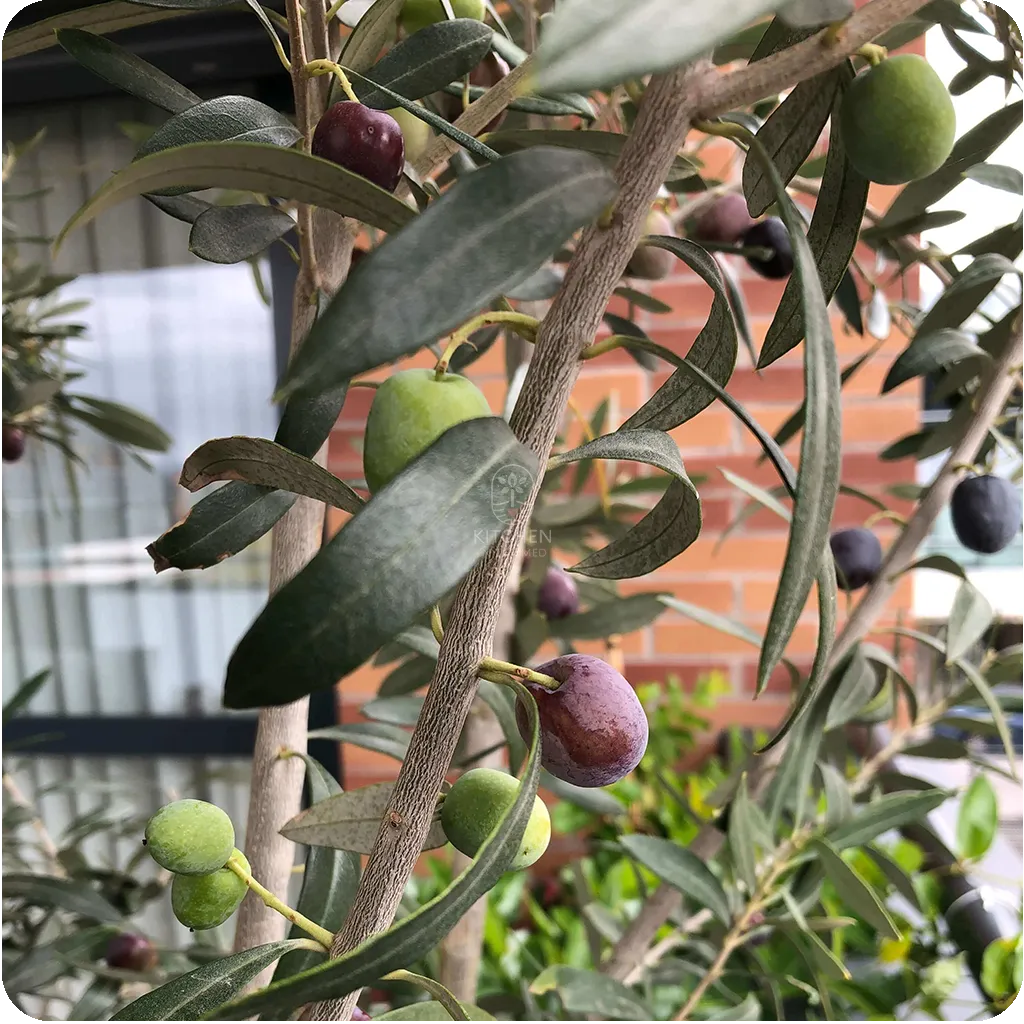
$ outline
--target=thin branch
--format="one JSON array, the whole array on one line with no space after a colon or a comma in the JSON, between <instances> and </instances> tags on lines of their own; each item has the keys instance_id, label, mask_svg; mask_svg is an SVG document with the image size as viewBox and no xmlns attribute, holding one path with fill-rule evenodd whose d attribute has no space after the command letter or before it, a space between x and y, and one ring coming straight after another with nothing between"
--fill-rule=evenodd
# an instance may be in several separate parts
<instances>
[{"instance_id":1,"label":"thin branch","mask_svg":"<svg viewBox=\"0 0 1024 1024\"><path fill-rule=\"evenodd\" d=\"M927 0L874 0L857 11L844 23L838 33L826 29L793 46L736 70L706 79L698 97L698 108L702 116L707 117L747 106L763 98L777 94L799 82L813 77L839 64L862 46L924 6Z\"/></svg>"},{"instance_id":2,"label":"thin branch","mask_svg":"<svg viewBox=\"0 0 1024 1024\"><path fill-rule=\"evenodd\" d=\"M948 504L953 491L963 474L963 467L973 461L992 423L998 418L1016 386L1021 358L1021 321L1019 317L1013 334L990 368L976 398L975 414L931 485L922 497L904 529L887 553L877 579L868 589L849 617L832 650L828 670L834 667L873 627L894 590L900 573L911 564L920 545L930 533L939 514ZM601 971L621 980L632 972L662 925L681 904L681 894L663 884L648 899L603 966ZM755 793L763 790L786 748L786 742L781 742L766 755L755 760L750 776L750 783ZM705 825L689 848L704 861L714 857L723 840L722 834L711 825Z\"/></svg>"},{"instance_id":3,"label":"thin branch","mask_svg":"<svg viewBox=\"0 0 1024 1024\"><path fill-rule=\"evenodd\" d=\"M279 834L280 828L300 811L305 766L299 758L280 759L280 750L306 751L308 724L308 697L288 705L260 710L253 756L250 798L246 832L246 851L253 872L273 895L286 900L295 854L294 845ZM337 287L347 274L355 232L349 221L339 231L336 227L337 216L302 204L298 209L301 255L293 299L290 357L296 352L316 317L315 294L321 272L329 279L324 286ZM301 496L273 529L269 589L272 595L305 566L320 548L323 530L324 504ZM308 148L316 116L309 95L309 80L302 69L305 62L304 24L298 0L287 1L297 125ZM285 920L258 900L245 900L239 908L234 949L240 951L284 938ZM322 8L325 0L306 0L306 10L315 22L314 8ZM273 968L269 968L253 981L253 988L267 983ZM313 459L319 464L326 465L327 442Z\"/></svg>"},{"instance_id":4,"label":"thin branch","mask_svg":"<svg viewBox=\"0 0 1024 1024\"><path fill-rule=\"evenodd\" d=\"M491 648L505 585L524 538L541 479L502 536L462 584L447 625L438 665L351 911L332 951L334 956L353 948L390 924L430 823L434 796L438 792L476 690L476 667ZM653 79L615 171L622 188L608 227L592 227L585 232L568 269L563 287L539 330L536 346L511 423L516 435L545 463L579 369L579 355L596 334L604 311L639 237L643 220L688 129L694 110L690 99L694 74L708 74L706 64L695 73L679 70ZM314 1008L313 1020L348 1019L358 992Z\"/></svg>"}]
</instances>

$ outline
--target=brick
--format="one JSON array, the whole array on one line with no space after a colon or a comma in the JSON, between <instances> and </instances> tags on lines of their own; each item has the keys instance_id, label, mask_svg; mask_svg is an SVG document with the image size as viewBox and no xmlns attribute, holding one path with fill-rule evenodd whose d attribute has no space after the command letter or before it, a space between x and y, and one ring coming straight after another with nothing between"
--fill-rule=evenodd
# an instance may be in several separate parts
<instances>
[{"instance_id":1,"label":"brick","mask_svg":"<svg viewBox=\"0 0 1024 1024\"><path fill-rule=\"evenodd\" d=\"M709 407L685 423L669 431L670 436L674 439L684 457L688 452L701 453L716 449L727 450L731 448L736 420L732 413L720 405L716 404Z\"/></svg>"},{"instance_id":2,"label":"brick","mask_svg":"<svg viewBox=\"0 0 1024 1024\"><path fill-rule=\"evenodd\" d=\"M731 535L716 553L714 549L717 538L702 535L685 551L667 564L667 570L673 573L698 575L709 574L719 575L741 573L777 573L782 563L786 545L785 535L755 537Z\"/></svg>"},{"instance_id":3,"label":"brick","mask_svg":"<svg viewBox=\"0 0 1024 1024\"><path fill-rule=\"evenodd\" d=\"M663 616L653 628L654 652L660 656L677 653L701 658L750 653L751 645L742 640L679 616ZM692 603L701 604L698 594L693 596Z\"/></svg>"},{"instance_id":4,"label":"brick","mask_svg":"<svg viewBox=\"0 0 1024 1024\"><path fill-rule=\"evenodd\" d=\"M733 582L684 580L675 578L662 578L657 571L651 575L634 580L620 580L619 589L623 595L655 591L666 592L682 600L698 604L712 611L732 615L736 609L735 589Z\"/></svg>"},{"instance_id":5,"label":"brick","mask_svg":"<svg viewBox=\"0 0 1024 1024\"><path fill-rule=\"evenodd\" d=\"M764 690L764 695L773 694L788 696L792 695L792 678L790 672L784 665L779 665L770 675ZM741 669L741 692L752 696L755 691L757 680L757 659L744 663ZM811 668L812 659L793 659L794 666L805 680Z\"/></svg>"}]
</instances>

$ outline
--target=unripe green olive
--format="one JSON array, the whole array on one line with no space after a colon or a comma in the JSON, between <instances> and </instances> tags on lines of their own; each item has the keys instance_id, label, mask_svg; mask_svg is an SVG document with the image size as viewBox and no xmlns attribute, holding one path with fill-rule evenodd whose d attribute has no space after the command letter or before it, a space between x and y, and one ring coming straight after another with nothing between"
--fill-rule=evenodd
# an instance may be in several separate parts
<instances>
[{"instance_id":1,"label":"unripe green olive","mask_svg":"<svg viewBox=\"0 0 1024 1024\"><path fill-rule=\"evenodd\" d=\"M487 768L478 768L465 773L455 783L445 797L441 812L441 822L447 837L456 849L468 856L473 857L517 797L520 785L516 778L504 772ZM541 798L537 796L518 851L511 865L512 870L519 870L534 864L546 850L550 840L551 828L549 813Z\"/></svg>"},{"instance_id":2,"label":"unripe green olive","mask_svg":"<svg viewBox=\"0 0 1024 1024\"><path fill-rule=\"evenodd\" d=\"M413 33L429 25L447 19L441 0L405 0L400 16L401 24L407 34ZM458 18L468 18L483 21L486 15L486 6L484 0L450 0L453 14Z\"/></svg>"},{"instance_id":3,"label":"unripe green olive","mask_svg":"<svg viewBox=\"0 0 1024 1024\"><path fill-rule=\"evenodd\" d=\"M183 799L164 806L150 820L146 827L145 838L148 851L159 865L179 875L204 875L223 867L234 849L234 830L229 816L220 808L207 802L191 799Z\"/></svg>"},{"instance_id":4,"label":"unripe green olive","mask_svg":"<svg viewBox=\"0 0 1024 1024\"><path fill-rule=\"evenodd\" d=\"M211 873L202 875L175 875L171 887L171 904L176 919L185 926L197 931L214 928L225 922L237 909L247 892L247 883L226 866ZM250 868L247 860L239 850L233 850L233 855L248 872Z\"/></svg>"},{"instance_id":5,"label":"unripe green olive","mask_svg":"<svg viewBox=\"0 0 1024 1024\"><path fill-rule=\"evenodd\" d=\"M467 420L492 416L486 398L468 378L446 373L439 381L433 369L416 369L394 372L376 391L366 423L363 456L365 480L371 492L378 491L452 426Z\"/></svg>"},{"instance_id":6,"label":"unripe green olive","mask_svg":"<svg viewBox=\"0 0 1024 1024\"><path fill-rule=\"evenodd\" d=\"M433 133L429 124L404 108L397 107L386 111L399 125L404 139L404 159L410 163L415 163L426 150L433 138Z\"/></svg>"},{"instance_id":7,"label":"unripe green olive","mask_svg":"<svg viewBox=\"0 0 1024 1024\"><path fill-rule=\"evenodd\" d=\"M884 60L856 78L846 91L840 110L840 131L848 158L854 168L869 180L883 184L901 184L927 176L939 168L949 156L955 140L956 122L953 104L946 86L924 58L914 54L900 54Z\"/></svg>"}]
</instances>

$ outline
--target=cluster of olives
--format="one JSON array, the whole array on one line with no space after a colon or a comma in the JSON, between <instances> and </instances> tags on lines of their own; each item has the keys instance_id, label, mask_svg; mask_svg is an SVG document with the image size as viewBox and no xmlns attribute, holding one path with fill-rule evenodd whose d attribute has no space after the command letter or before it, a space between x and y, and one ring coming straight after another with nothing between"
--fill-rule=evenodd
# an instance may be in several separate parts
<instances>
[{"instance_id":1,"label":"cluster of olives","mask_svg":"<svg viewBox=\"0 0 1024 1024\"><path fill-rule=\"evenodd\" d=\"M788 231L780 218L771 215L756 222L750 215L744 197L737 193L725 193L703 208L694 225L694 235L697 240L725 245L739 245L751 249L764 249L769 251L762 255L746 255L747 263L761 276L771 279L786 278L793 270L793 253Z\"/></svg>"},{"instance_id":2,"label":"cluster of olives","mask_svg":"<svg viewBox=\"0 0 1024 1024\"><path fill-rule=\"evenodd\" d=\"M222 809L204 801L185 799L164 806L150 819L145 832L145 844L149 853L158 864L174 874L171 889L171 901L174 914L180 923L193 930L212 929L223 923L237 910L247 891L247 883L226 865L231 857L249 873L249 865L243 854L234 847L234 829L229 817Z\"/></svg>"},{"instance_id":3,"label":"cluster of olives","mask_svg":"<svg viewBox=\"0 0 1024 1024\"><path fill-rule=\"evenodd\" d=\"M329 160L367 179L381 188L393 193L399 183L406 160L415 162L425 151L433 136L429 124L402 107L379 111L349 99L333 104L323 115L315 128L311 146L313 155ZM402 27L408 35L447 18L441 0L405 0L400 17ZM489 88L509 74L509 66L499 55L490 52L468 76L471 85ZM484 0L452 0L452 10L456 17L483 21L487 13ZM441 93L437 98L441 115L453 121L461 112L461 99ZM494 131L505 117L503 111L483 130Z\"/></svg>"},{"instance_id":4,"label":"cluster of olives","mask_svg":"<svg viewBox=\"0 0 1024 1024\"><path fill-rule=\"evenodd\" d=\"M16 462L23 456L26 446L26 435L23 429L13 424L4 423L2 430L2 458L4 462Z\"/></svg>"},{"instance_id":5,"label":"cluster of olives","mask_svg":"<svg viewBox=\"0 0 1024 1024\"><path fill-rule=\"evenodd\" d=\"M951 499L950 512L955 534L962 545L972 551L983 554L994 554L1006 548L1013 540L1021 526L1022 507L1020 490L1007 479L991 475L967 476L956 486ZM883 555L879 540L869 529L858 527L840 530L831 535L830 544L840 585L851 592L873 583L881 570Z\"/></svg>"}]
</instances>

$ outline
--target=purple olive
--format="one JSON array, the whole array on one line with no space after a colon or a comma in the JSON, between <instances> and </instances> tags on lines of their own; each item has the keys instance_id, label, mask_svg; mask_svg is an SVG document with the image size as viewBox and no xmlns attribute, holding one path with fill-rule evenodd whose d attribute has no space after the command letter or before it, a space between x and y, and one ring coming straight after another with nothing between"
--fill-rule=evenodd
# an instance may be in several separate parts
<instances>
[{"instance_id":1,"label":"purple olive","mask_svg":"<svg viewBox=\"0 0 1024 1024\"><path fill-rule=\"evenodd\" d=\"M537 671L559 680L560 686L553 691L533 682L526 684L537 702L542 746L541 758L543 767L555 777L577 786L590 788L606 786L621 779L636 767L645 752L648 739L648 722L641 703L627 680L607 663L594 656L573 654L555 659L538 667ZM529 738L528 721L524 708L517 703L517 724L525 740Z\"/></svg>"},{"instance_id":2,"label":"purple olive","mask_svg":"<svg viewBox=\"0 0 1024 1024\"><path fill-rule=\"evenodd\" d=\"M538 592L537 609L550 620L562 619L577 612L579 607L579 596L576 583L570 574L555 566L550 566Z\"/></svg>"},{"instance_id":3,"label":"purple olive","mask_svg":"<svg viewBox=\"0 0 1024 1024\"><path fill-rule=\"evenodd\" d=\"M141 972L154 970L158 964L158 953L150 941L142 935L124 932L113 936L108 943L105 955L106 964L113 968Z\"/></svg>"},{"instance_id":4,"label":"purple olive","mask_svg":"<svg viewBox=\"0 0 1024 1024\"><path fill-rule=\"evenodd\" d=\"M747 256L747 263L761 276L771 279L779 279L787 277L793 271L794 261L791 240L783 222L778 217L769 217L752 225L743 235L742 242L744 247L760 247L770 251L770 255L766 258Z\"/></svg>"},{"instance_id":5,"label":"purple olive","mask_svg":"<svg viewBox=\"0 0 1024 1024\"><path fill-rule=\"evenodd\" d=\"M311 149L313 155L329 160L367 179L386 191L393 192L400 181L404 164L404 141L399 124L388 114L351 101L343 101L333 105L324 113L314 132Z\"/></svg>"},{"instance_id":6,"label":"purple olive","mask_svg":"<svg viewBox=\"0 0 1024 1024\"><path fill-rule=\"evenodd\" d=\"M743 196L737 193L728 193L717 198L702 210L694 227L694 237L699 240L724 244L732 244L738 242L754 222L748 211L746 201Z\"/></svg>"},{"instance_id":7,"label":"purple olive","mask_svg":"<svg viewBox=\"0 0 1024 1024\"><path fill-rule=\"evenodd\" d=\"M2 459L6 462L16 462L23 456L26 446L26 435L23 429L12 424L4 424L2 432Z\"/></svg>"}]
</instances>

